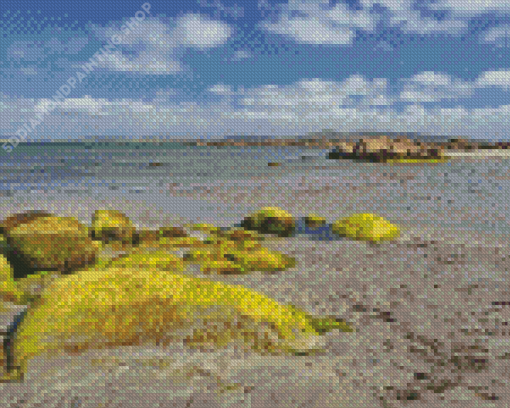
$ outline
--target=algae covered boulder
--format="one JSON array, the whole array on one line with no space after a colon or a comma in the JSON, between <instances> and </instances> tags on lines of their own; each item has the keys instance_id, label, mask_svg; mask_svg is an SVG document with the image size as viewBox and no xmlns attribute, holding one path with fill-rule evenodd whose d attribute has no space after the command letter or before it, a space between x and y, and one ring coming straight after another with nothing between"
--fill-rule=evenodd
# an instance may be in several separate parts
<instances>
[{"instance_id":1,"label":"algae covered boulder","mask_svg":"<svg viewBox=\"0 0 510 408\"><path fill-rule=\"evenodd\" d=\"M353 238L359 240L364 240L377 242L383 240L390 240L399 236L400 234L400 230L397 226L374 214L362 213L364 214L357 214L338 220L333 224L332 229L333 233L343 236Z\"/></svg>"},{"instance_id":2,"label":"algae covered boulder","mask_svg":"<svg viewBox=\"0 0 510 408\"><path fill-rule=\"evenodd\" d=\"M21 261L33 270L58 270L64 272L69 272L94 262L97 250L89 236L88 228L72 217L59 217L49 216L47 217L37 217L9 228L5 233L9 246L12 250L12 256Z\"/></svg>"},{"instance_id":3,"label":"algae covered boulder","mask_svg":"<svg viewBox=\"0 0 510 408\"><path fill-rule=\"evenodd\" d=\"M0 255L0 301L5 302L11 302L17 304L24 304L23 300L24 296L23 292L18 288L14 280L13 275L13 271L8 261L4 256Z\"/></svg>"},{"instance_id":4,"label":"algae covered boulder","mask_svg":"<svg viewBox=\"0 0 510 408\"><path fill-rule=\"evenodd\" d=\"M105 242L116 241L120 241L127 244L132 243L134 234L136 230L129 218L119 211L113 210L97 210L94 214L92 221L92 234L93 238Z\"/></svg>"},{"instance_id":5,"label":"algae covered boulder","mask_svg":"<svg viewBox=\"0 0 510 408\"><path fill-rule=\"evenodd\" d=\"M7 353L7 372L0 378L0 382L23 381L30 359L44 353L55 354L60 351L81 351L100 348L147 344L166 344L177 341L193 348L206 346L223 347L233 341L249 349L265 354L295 354L310 353L324 343L321 334L330 329L352 332L352 328L346 323L313 318L297 308L279 303L263 294L241 286L227 284L165 272L134 268L130 269L108 269L101 271L92 271L64 277L53 282L31 306L18 326Z\"/></svg>"},{"instance_id":6,"label":"algae covered boulder","mask_svg":"<svg viewBox=\"0 0 510 408\"><path fill-rule=\"evenodd\" d=\"M326 219L315 214L308 214L305 218L304 217L305 225L310 228L317 228L326 224Z\"/></svg>"},{"instance_id":7,"label":"algae covered boulder","mask_svg":"<svg viewBox=\"0 0 510 408\"><path fill-rule=\"evenodd\" d=\"M250 240L245 240L239 241L223 239L212 239L206 247L199 249L195 249L186 255L186 260L191 263L199 263L202 272L233 273L247 273L255 271L272 272L280 271L294 267L296 263L295 259L281 253L264 248L258 241Z\"/></svg>"},{"instance_id":8,"label":"algae covered boulder","mask_svg":"<svg viewBox=\"0 0 510 408\"><path fill-rule=\"evenodd\" d=\"M245 218L241 223L242 227L249 230L254 230L264 234L275 234L282 237L288 237L295 231L295 219L287 212L277 207L264 207L259 211Z\"/></svg>"}]
</instances>

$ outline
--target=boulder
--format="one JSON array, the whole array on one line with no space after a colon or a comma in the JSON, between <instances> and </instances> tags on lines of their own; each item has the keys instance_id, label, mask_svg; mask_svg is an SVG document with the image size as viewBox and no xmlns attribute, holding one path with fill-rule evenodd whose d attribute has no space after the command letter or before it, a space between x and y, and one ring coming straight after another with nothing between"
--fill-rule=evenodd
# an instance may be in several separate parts
<instances>
[{"instance_id":1,"label":"boulder","mask_svg":"<svg viewBox=\"0 0 510 408\"><path fill-rule=\"evenodd\" d=\"M332 229L333 233L341 236L350 237L359 240L364 240L377 242L383 240L390 240L399 236L400 232L399 228L382 218L376 215L363 213L364 214L357 214L338 220L333 224Z\"/></svg>"},{"instance_id":2,"label":"boulder","mask_svg":"<svg viewBox=\"0 0 510 408\"><path fill-rule=\"evenodd\" d=\"M44 211L36 210L29 211L22 213L16 214L7 218L0 223L0 233L6 234L10 230L18 225L22 224L27 223L37 218L54 216L52 214Z\"/></svg>"},{"instance_id":3,"label":"boulder","mask_svg":"<svg viewBox=\"0 0 510 408\"><path fill-rule=\"evenodd\" d=\"M104 242L116 241L120 241L127 244L132 243L135 232L135 228L129 218L119 211L113 210L97 210L94 214L92 221L92 237L97 240L100 240Z\"/></svg>"},{"instance_id":4,"label":"boulder","mask_svg":"<svg viewBox=\"0 0 510 408\"><path fill-rule=\"evenodd\" d=\"M23 222L4 230L9 246L12 250L12 255L19 261L34 270L58 270L62 272L68 272L78 269L95 261L97 249L90 240L88 229L74 218L48 216L46 217L24 218L29 222Z\"/></svg>"},{"instance_id":5,"label":"boulder","mask_svg":"<svg viewBox=\"0 0 510 408\"><path fill-rule=\"evenodd\" d=\"M291 214L277 207L263 207L260 211L245 218L241 223L242 227L249 230L254 230L264 234L275 234L282 237L290 236L295 231L295 221Z\"/></svg>"},{"instance_id":6,"label":"boulder","mask_svg":"<svg viewBox=\"0 0 510 408\"><path fill-rule=\"evenodd\" d=\"M309 214L304 218L305 224L306 226L310 228L316 228L322 226L326 224L326 219L315 214Z\"/></svg>"}]
</instances>

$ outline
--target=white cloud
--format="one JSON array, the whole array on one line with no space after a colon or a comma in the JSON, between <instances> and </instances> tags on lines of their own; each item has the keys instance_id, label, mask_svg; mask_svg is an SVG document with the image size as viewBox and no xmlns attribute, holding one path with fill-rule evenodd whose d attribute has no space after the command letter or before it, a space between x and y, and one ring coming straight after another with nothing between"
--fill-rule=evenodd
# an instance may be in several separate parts
<instances>
[{"instance_id":1,"label":"white cloud","mask_svg":"<svg viewBox=\"0 0 510 408\"><path fill-rule=\"evenodd\" d=\"M508 36L510 33L510 26L501 26L499 27L495 27L490 29L483 33L481 37L482 42L495 45L498 47L504 47L509 45Z\"/></svg>"},{"instance_id":2,"label":"white cloud","mask_svg":"<svg viewBox=\"0 0 510 408\"><path fill-rule=\"evenodd\" d=\"M439 102L443 100L452 100L471 96L474 90L474 85L469 82L465 82L458 79L454 79L447 75L428 71L424 71L410 78L401 80L404 84L403 89L399 96L402 101L406 101L418 103L431 102Z\"/></svg>"},{"instance_id":3,"label":"white cloud","mask_svg":"<svg viewBox=\"0 0 510 408\"><path fill-rule=\"evenodd\" d=\"M376 22L375 16L362 11L350 11L344 3L338 3L334 8L329 9L325 6L328 2L320 1L315 1L291 0L288 5L284 7L277 23L264 22L259 26L272 33L284 35L292 38L296 41L301 43L324 44L351 44L356 34L355 29L361 29L369 31L374 31Z\"/></svg>"},{"instance_id":4,"label":"white cloud","mask_svg":"<svg viewBox=\"0 0 510 408\"><path fill-rule=\"evenodd\" d=\"M368 32L374 32L379 21L394 27L398 27L407 33L426 34L439 34L458 35L466 33L470 19L489 12L504 15L510 11L510 2L506 0L439 0L426 2L414 0L360 0L362 10L353 10L348 8L345 3L337 3L334 7L330 7L328 1L322 0L290 0L288 5L282 6L276 22L268 20L263 22L260 26L269 32L289 37L300 43L321 44L351 44L356 34L356 30L362 30ZM431 12L445 12L440 20L434 17Z\"/></svg>"},{"instance_id":5,"label":"white cloud","mask_svg":"<svg viewBox=\"0 0 510 408\"><path fill-rule=\"evenodd\" d=\"M173 25L167 24L158 19L148 18L144 20L137 26L125 33L119 27L105 27L91 26L92 30L104 41L110 39L115 35L119 35L120 41L115 50L105 57L99 67L117 71L127 71L158 75L159 74L172 74L183 71L184 67L179 60L178 51L185 48L191 48L203 51L224 44L232 34L232 29L225 23L212 20L199 14L187 14L173 21Z\"/></svg>"},{"instance_id":6,"label":"white cloud","mask_svg":"<svg viewBox=\"0 0 510 408\"><path fill-rule=\"evenodd\" d=\"M510 70L503 70L499 71L487 71L483 73L477 78L476 83L477 86L484 87L492 86L501 87L506 90L510 90Z\"/></svg>"}]
</instances>

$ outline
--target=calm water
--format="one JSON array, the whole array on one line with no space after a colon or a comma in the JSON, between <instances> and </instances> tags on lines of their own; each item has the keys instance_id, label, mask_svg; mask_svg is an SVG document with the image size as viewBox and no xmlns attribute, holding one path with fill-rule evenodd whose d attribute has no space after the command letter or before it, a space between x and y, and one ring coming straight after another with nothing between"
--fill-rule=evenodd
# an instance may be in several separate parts
<instances>
[{"instance_id":1,"label":"calm water","mask_svg":"<svg viewBox=\"0 0 510 408\"><path fill-rule=\"evenodd\" d=\"M173 185L183 191L197 191L200 187L217 186L223 183L237 183L240 189L250 184L251 188L264 181L270 181L272 187L285 186L303 177L319 185L330 179L338 188L336 195L350 191L348 201L352 210L383 213L388 216L396 215L425 224L453 224L487 233L510 234L509 212L510 192L510 159L458 160L443 164L406 166L377 165L325 159L327 151L295 148L231 148L189 147L176 143L153 145L133 144L119 145L91 144L58 144L20 145L9 154L0 153L0 198L2 205L2 217L16 209L19 203L50 201L64 211L69 207L98 207L99 203L130 201L139 207L142 202L164 208L168 201L168 186ZM186 218L218 218L232 219L251 209L249 204L237 204L218 199L220 208L180 197L173 197L170 212ZM281 167L268 167L268 162L281 162ZM369 192L360 192L369 185L376 186ZM351 194L354 187L359 193Z\"/></svg>"}]
</instances>

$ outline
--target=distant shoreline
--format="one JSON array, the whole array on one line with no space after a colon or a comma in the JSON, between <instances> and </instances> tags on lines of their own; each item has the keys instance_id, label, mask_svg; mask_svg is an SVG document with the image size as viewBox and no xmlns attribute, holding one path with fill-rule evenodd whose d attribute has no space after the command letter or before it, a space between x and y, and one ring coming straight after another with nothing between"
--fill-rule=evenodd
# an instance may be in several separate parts
<instances>
[{"instance_id":1,"label":"distant shoreline","mask_svg":"<svg viewBox=\"0 0 510 408\"><path fill-rule=\"evenodd\" d=\"M214 139L137 139L127 140L123 139L93 140L80 139L71 141L67 140L49 140L20 142L20 145L61 144L78 144L82 145L109 144L116 145L145 144L163 144L174 143L194 147L297 147L315 149L333 149L341 145L354 145L357 141L383 138L389 136L383 135L373 135L353 134L349 136L337 137L326 137L326 135L312 137L280 138L259 138L255 137ZM445 155L450 151L471 152L479 151L510 150L510 141L500 142L495 142L455 138L447 139L438 136L436 140L431 140L431 137L425 137L426 141L418 137L408 138L404 136L397 136L390 139L399 139L415 144L419 144L426 147L441 149ZM8 142L8 139L0 139L0 143Z\"/></svg>"}]
</instances>

